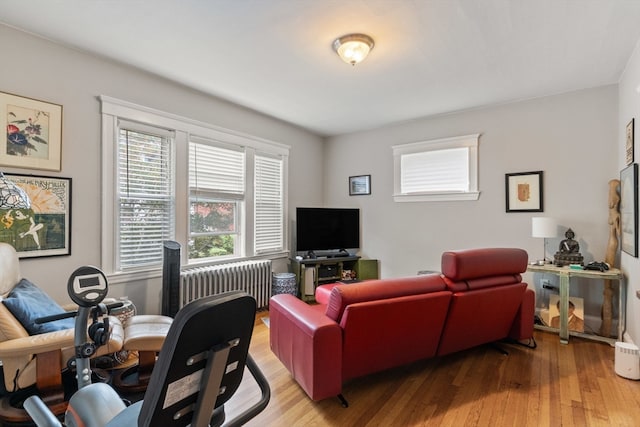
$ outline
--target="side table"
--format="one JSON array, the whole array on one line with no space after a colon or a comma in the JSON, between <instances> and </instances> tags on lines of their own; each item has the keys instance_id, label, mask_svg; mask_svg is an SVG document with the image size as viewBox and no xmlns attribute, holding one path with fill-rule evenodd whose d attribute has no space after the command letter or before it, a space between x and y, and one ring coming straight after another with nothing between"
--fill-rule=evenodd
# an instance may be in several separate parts
<instances>
[{"instance_id":1,"label":"side table","mask_svg":"<svg viewBox=\"0 0 640 427\"><path fill-rule=\"evenodd\" d=\"M618 268L612 268L603 272L592 270L586 270L572 269L567 266L563 267L559 267L552 265L529 265L527 271L535 273L544 273L553 274L559 277L560 315L560 323L559 334L561 343L568 344L570 335L578 336L590 339L606 342L613 346L616 340L609 337L582 333L568 330L569 294L570 286L572 277L578 277L590 279L611 280L617 280L619 283L619 309L618 332L617 340L621 342L625 327L626 293L623 274ZM536 325L536 328L555 331L557 329Z\"/></svg>"}]
</instances>

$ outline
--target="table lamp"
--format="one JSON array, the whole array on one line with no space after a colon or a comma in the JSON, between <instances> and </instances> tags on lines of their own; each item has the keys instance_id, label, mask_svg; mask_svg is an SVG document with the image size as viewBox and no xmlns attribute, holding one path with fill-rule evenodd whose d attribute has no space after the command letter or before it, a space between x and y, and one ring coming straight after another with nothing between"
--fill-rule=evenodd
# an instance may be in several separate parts
<instances>
[{"instance_id":1,"label":"table lamp","mask_svg":"<svg viewBox=\"0 0 640 427\"><path fill-rule=\"evenodd\" d=\"M24 190L8 179L0 171L0 209L10 210L11 209L29 209L31 206L31 202L28 196Z\"/></svg>"},{"instance_id":2,"label":"table lamp","mask_svg":"<svg viewBox=\"0 0 640 427\"><path fill-rule=\"evenodd\" d=\"M532 237L543 238L544 240L544 247L542 263L546 263L546 239L549 238L557 237L558 231L558 225L557 220L553 218L543 217L532 217Z\"/></svg>"}]
</instances>

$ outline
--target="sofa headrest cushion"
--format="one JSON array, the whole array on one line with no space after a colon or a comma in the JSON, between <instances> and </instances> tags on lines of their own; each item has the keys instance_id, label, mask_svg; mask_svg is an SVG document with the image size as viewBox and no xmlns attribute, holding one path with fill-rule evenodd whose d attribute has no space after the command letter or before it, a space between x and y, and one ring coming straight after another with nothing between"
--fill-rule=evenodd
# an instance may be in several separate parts
<instances>
[{"instance_id":1,"label":"sofa headrest cushion","mask_svg":"<svg viewBox=\"0 0 640 427\"><path fill-rule=\"evenodd\" d=\"M325 314L330 318L339 323L345 308L351 304L362 302L387 299L411 295L441 291L447 289L444 281L439 274L430 274L400 278L377 280L372 280L354 284L343 285L339 285L333 288L328 303Z\"/></svg>"},{"instance_id":2,"label":"sofa headrest cushion","mask_svg":"<svg viewBox=\"0 0 640 427\"><path fill-rule=\"evenodd\" d=\"M63 309L43 291L26 279L22 279L11 291L8 296L1 301L23 326L30 335L35 335L55 331L74 328L75 322L73 318L65 319L36 325L35 320L39 318L56 314L63 313Z\"/></svg>"},{"instance_id":3,"label":"sofa headrest cushion","mask_svg":"<svg viewBox=\"0 0 640 427\"><path fill-rule=\"evenodd\" d=\"M522 279L521 274L516 274L512 275L492 276L478 279L472 279L460 281L452 281L445 277L444 278L448 289L452 292L462 292L471 290L475 290L510 285L517 283L521 283Z\"/></svg>"},{"instance_id":4,"label":"sofa headrest cushion","mask_svg":"<svg viewBox=\"0 0 640 427\"><path fill-rule=\"evenodd\" d=\"M441 265L443 275L453 282L493 276L498 276L519 274L525 272L527 268L528 258L527 252L521 249L515 248L484 248L482 249L475 249L452 251L447 251L442 254Z\"/></svg>"}]
</instances>

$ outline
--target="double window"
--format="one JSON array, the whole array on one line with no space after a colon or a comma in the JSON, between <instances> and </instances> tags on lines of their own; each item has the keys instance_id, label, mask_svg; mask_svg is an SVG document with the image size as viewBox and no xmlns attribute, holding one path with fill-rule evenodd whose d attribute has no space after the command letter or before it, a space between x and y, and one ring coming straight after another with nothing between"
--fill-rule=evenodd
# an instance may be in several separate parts
<instances>
[{"instance_id":1,"label":"double window","mask_svg":"<svg viewBox=\"0 0 640 427\"><path fill-rule=\"evenodd\" d=\"M286 231L286 181L288 146L215 128L209 125L101 96L103 116L103 255L103 267L111 272L126 273L157 269L162 263L163 241L175 240L182 244L182 262L198 263L237 258L275 255L285 251Z\"/></svg>"}]
</instances>

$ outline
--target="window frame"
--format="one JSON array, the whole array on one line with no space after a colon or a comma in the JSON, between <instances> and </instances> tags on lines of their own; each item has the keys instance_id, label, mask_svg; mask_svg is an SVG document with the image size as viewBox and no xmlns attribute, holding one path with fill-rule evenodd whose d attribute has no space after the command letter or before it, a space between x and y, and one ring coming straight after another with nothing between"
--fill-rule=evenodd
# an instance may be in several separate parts
<instances>
[{"instance_id":1,"label":"window frame","mask_svg":"<svg viewBox=\"0 0 640 427\"><path fill-rule=\"evenodd\" d=\"M117 200L116 190L118 121L123 120L173 132L175 174L175 240L182 246L181 257L181 265L198 265L228 262L229 258L206 258L189 262L187 252L189 232L189 208L190 198L188 168L189 160L189 141L191 136L222 142L220 143L244 147L247 153L245 180L245 207L240 219L244 233L242 237L243 254L232 259L269 258L280 258L288 253L289 232L288 227L288 167L290 146L258 137L227 129L196 120L107 96L102 95L97 98L101 104L102 126L101 134L102 146L102 177L101 266L114 283L157 277L163 266L149 266L123 271L116 267L117 252L118 220L116 209ZM264 153L281 158L283 165L282 183L283 189L283 251L256 254L254 248L254 159L255 153Z\"/></svg>"},{"instance_id":2,"label":"window frame","mask_svg":"<svg viewBox=\"0 0 640 427\"><path fill-rule=\"evenodd\" d=\"M393 197L395 202L451 201L470 200L477 200L480 194L478 183L478 152L479 138L480 134L471 134L462 136L430 140L392 146L394 167L394 192ZM410 193L401 193L402 169L401 164L403 155L454 149L455 148L468 148L468 163L467 168L469 180L469 185L467 191L441 191Z\"/></svg>"}]
</instances>

